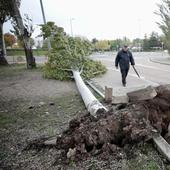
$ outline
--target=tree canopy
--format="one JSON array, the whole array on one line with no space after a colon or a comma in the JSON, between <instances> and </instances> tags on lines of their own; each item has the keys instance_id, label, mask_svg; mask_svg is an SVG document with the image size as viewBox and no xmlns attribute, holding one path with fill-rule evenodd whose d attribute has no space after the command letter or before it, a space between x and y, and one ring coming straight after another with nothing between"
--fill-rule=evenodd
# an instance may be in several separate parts
<instances>
[{"instance_id":1,"label":"tree canopy","mask_svg":"<svg viewBox=\"0 0 170 170\"><path fill-rule=\"evenodd\" d=\"M95 49L99 51L103 51L108 50L110 49L110 45L108 40L99 40L101 41L97 41L95 44Z\"/></svg>"},{"instance_id":2,"label":"tree canopy","mask_svg":"<svg viewBox=\"0 0 170 170\"><path fill-rule=\"evenodd\" d=\"M11 1L7 0L1 0L0 5L0 22L3 23L5 22L10 18L11 14L11 4L9 2Z\"/></svg>"},{"instance_id":3,"label":"tree canopy","mask_svg":"<svg viewBox=\"0 0 170 170\"><path fill-rule=\"evenodd\" d=\"M56 32L57 28L57 27L54 22L50 21L48 22L46 23L48 24L43 24L39 26L41 26L40 30L41 28L42 34L39 36L43 36L43 39L45 39L49 37Z\"/></svg>"},{"instance_id":4,"label":"tree canopy","mask_svg":"<svg viewBox=\"0 0 170 170\"><path fill-rule=\"evenodd\" d=\"M158 4L158 9L159 7L158 11L154 12L161 17L161 22L159 22L157 23L164 34L165 38L165 43L168 49L168 50L170 54L170 0L162 0L162 3L160 4Z\"/></svg>"},{"instance_id":5,"label":"tree canopy","mask_svg":"<svg viewBox=\"0 0 170 170\"><path fill-rule=\"evenodd\" d=\"M86 78L94 77L96 74L100 74L106 72L106 68L99 62L94 61L88 58L87 56L91 54L92 45L91 44L87 39L84 39L80 37L71 37L65 33L63 28L61 27L55 26L56 28L56 34L54 34L54 40L53 49L49 52L48 57L48 61L45 66L44 69L44 73L45 77L49 78L60 79L58 80L70 79L71 77L71 69L79 69L83 68L82 76Z\"/></svg>"}]
</instances>

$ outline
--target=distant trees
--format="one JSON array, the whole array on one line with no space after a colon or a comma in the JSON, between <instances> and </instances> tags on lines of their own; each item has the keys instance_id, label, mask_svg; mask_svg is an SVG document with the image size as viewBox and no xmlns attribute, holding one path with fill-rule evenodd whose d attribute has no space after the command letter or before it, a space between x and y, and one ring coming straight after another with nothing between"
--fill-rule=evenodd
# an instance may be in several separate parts
<instances>
[{"instance_id":1,"label":"distant trees","mask_svg":"<svg viewBox=\"0 0 170 170\"><path fill-rule=\"evenodd\" d=\"M108 51L112 50L111 51L115 50L119 50L122 46L126 44L126 45L130 45L131 43L130 39L126 38L128 37L123 37L123 39L107 40L98 40L94 38L93 40L92 38L92 44L94 44L94 47L95 51Z\"/></svg>"},{"instance_id":2,"label":"distant trees","mask_svg":"<svg viewBox=\"0 0 170 170\"><path fill-rule=\"evenodd\" d=\"M149 35L149 37L148 38L146 34L143 39L137 38L133 39L132 41L126 37L121 38L123 39L107 40L98 40L95 38L90 42L92 42L94 51L117 51L121 49L123 45L128 45L132 50L139 51L149 51L162 49L163 45L164 37L163 37L157 34L159 33L153 32ZM165 45L164 47L166 47Z\"/></svg>"},{"instance_id":3,"label":"distant trees","mask_svg":"<svg viewBox=\"0 0 170 170\"><path fill-rule=\"evenodd\" d=\"M42 32L40 36L42 36L44 40L45 39L49 37L54 33L56 32L57 28L57 27L54 22L50 21L48 22L46 23L48 24L43 25L45 24L39 25L42 27L40 28Z\"/></svg>"},{"instance_id":4,"label":"distant trees","mask_svg":"<svg viewBox=\"0 0 170 170\"><path fill-rule=\"evenodd\" d=\"M162 37L157 34L159 33L154 32L153 31L150 35L149 39L146 34L143 40L143 41L142 45L143 43L142 47L143 45L143 50L146 51L154 50L158 49L162 49Z\"/></svg>"},{"instance_id":5,"label":"distant trees","mask_svg":"<svg viewBox=\"0 0 170 170\"><path fill-rule=\"evenodd\" d=\"M98 51L103 51L110 50L110 45L108 40L99 40L101 41L97 41L95 44L95 49Z\"/></svg>"},{"instance_id":6,"label":"distant trees","mask_svg":"<svg viewBox=\"0 0 170 170\"><path fill-rule=\"evenodd\" d=\"M51 21L47 22L47 24L43 24L39 26L41 26L40 30L41 28L41 34L38 36L43 37L44 42L43 44L43 48L45 49L49 48L48 49L54 48L53 43L54 45L54 34L56 33L57 27L54 22Z\"/></svg>"},{"instance_id":7,"label":"distant trees","mask_svg":"<svg viewBox=\"0 0 170 170\"><path fill-rule=\"evenodd\" d=\"M120 43L119 45L118 40L111 40L109 41L110 47L111 52L112 51L117 50L120 48Z\"/></svg>"},{"instance_id":8,"label":"distant trees","mask_svg":"<svg viewBox=\"0 0 170 170\"><path fill-rule=\"evenodd\" d=\"M146 51L150 50L150 46L148 37L146 36L148 35L145 35L143 41L142 45L143 43L143 50Z\"/></svg>"},{"instance_id":9,"label":"distant trees","mask_svg":"<svg viewBox=\"0 0 170 170\"><path fill-rule=\"evenodd\" d=\"M149 41L150 47L152 48L156 47L157 48L161 47L161 40L159 35L157 34L159 33L153 32L152 31Z\"/></svg>"},{"instance_id":10,"label":"distant trees","mask_svg":"<svg viewBox=\"0 0 170 170\"><path fill-rule=\"evenodd\" d=\"M170 55L170 0L162 0L162 3L158 5L158 9L159 7L158 11L154 12L161 17L162 21L158 23L157 23L162 31L165 37L165 44L168 50L168 51Z\"/></svg>"},{"instance_id":11,"label":"distant trees","mask_svg":"<svg viewBox=\"0 0 170 170\"><path fill-rule=\"evenodd\" d=\"M91 44L95 44L99 41L95 38L93 38L91 42L93 43Z\"/></svg>"}]
</instances>

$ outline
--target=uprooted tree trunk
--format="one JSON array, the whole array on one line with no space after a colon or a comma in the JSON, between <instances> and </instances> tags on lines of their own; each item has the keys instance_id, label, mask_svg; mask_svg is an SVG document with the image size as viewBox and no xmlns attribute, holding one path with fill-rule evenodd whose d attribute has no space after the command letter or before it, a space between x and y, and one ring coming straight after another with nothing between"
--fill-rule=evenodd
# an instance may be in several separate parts
<instances>
[{"instance_id":1,"label":"uprooted tree trunk","mask_svg":"<svg viewBox=\"0 0 170 170\"><path fill-rule=\"evenodd\" d=\"M0 41L1 39L0 46L0 65L8 65L8 63L5 57L6 57L6 51L4 38L3 31L3 22L0 21Z\"/></svg>"},{"instance_id":2,"label":"uprooted tree trunk","mask_svg":"<svg viewBox=\"0 0 170 170\"><path fill-rule=\"evenodd\" d=\"M78 89L80 93L86 107L88 111L91 115L96 116L96 114L99 110L103 110L107 111L107 110L95 97L87 87L83 81L80 75L80 72L76 70L73 70L73 75Z\"/></svg>"},{"instance_id":3,"label":"uprooted tree trunk","mask_svg":"<svg viewBox=\"0 0 170 170\"><path fill-rule=\"evenodd\" d=\"M21 15L19 9L15 0L12 0L13 11L14 13L14 18L20 31L20 33L22 37L24 45L24 49L26 57L27 64L27 68L29 69L34 68L36 67L35 58L34 59L33 54L30 42L30 38L27 30L24 26Z\"/></svg>"}]
</instances>

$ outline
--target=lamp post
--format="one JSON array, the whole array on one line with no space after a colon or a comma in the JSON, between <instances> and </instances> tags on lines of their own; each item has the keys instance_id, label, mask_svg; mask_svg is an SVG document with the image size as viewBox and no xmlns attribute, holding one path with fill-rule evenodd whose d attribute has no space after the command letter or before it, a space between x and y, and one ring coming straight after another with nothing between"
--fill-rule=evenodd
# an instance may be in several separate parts
<instances>
[{"instance_id":1,"label":"lamp post","mask_svg":"<svg viewBox=\"0 0 170 170\"><path fill-rule=\"evenodd\" d=\"M70 22L71 34L72 38L73 36L73 29L72 22L74 19L75 18L70 18Z\"/></svg>"},{"instance_id":2,"label":"lamp post","mask_svg":"<svg viewBox=\"0 0 170 170\"><path fill-rule=\"evenodd\" d=\"M42 0L40 0L41 9L44 23L45 26L47 24L46 20L45 15L43 4ZM52 49L51 48L51 44L49 36L47 39L48 41L48 50Z\"/></svg>"},{"instance_id":3,"label":"lamp post","mask_svg":"<svg viewBox=\"0 0 170 170\"><path fill-rule=\"evenodd\" d=\"M141 19L140 18L138 19L139 25L139 36L138 34L139 38L138 43L138 49L140 53L141 50L141 45L140 41L141 35Z\"/></svg>"},{"instance_id":4,"label":"lamp post","mask_svg":"<svg viewBox=\"0 0 170 170\"><path fill-rule=\"evenodd\" d=\"M164 42L161 42L162 48L162 52L164 49Z\"/></svg>"}]
</instances>

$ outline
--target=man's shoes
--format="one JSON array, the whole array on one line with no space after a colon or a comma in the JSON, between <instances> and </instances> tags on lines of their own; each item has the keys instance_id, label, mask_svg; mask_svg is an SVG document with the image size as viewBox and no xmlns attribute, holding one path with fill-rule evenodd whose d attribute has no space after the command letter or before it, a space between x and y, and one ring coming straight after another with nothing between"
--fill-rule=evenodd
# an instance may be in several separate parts
<instances>
[{"instance_id":1,"label":"man's shoes","mask_svg":"<svg viewBox=\"0 0 170 170\"><path fill-rule=\"evenodd\" d=\"M123 83L123 87L126 87L126 83Z\"/></svg>"}]
</instances>

